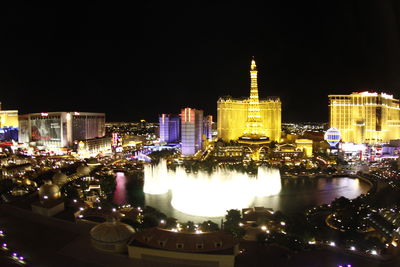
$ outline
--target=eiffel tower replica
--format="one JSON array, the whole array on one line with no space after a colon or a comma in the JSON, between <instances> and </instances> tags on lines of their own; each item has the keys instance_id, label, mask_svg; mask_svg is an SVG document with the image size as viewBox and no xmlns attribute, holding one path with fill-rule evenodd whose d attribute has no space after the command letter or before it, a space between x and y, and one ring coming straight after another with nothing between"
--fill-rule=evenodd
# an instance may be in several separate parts
<instances>
[{"instance_id":1,"label":"eiffel tower replica","mask_svg":"<svg viewBox=\"0 0 400 267\"><path fill-rule=\"evenodd\" d=\"M266 136L263 127L259 103L258 85L257 78L257 68L254 57L251 62L250 73L251 81L250 92L250 96L248 106L248 112L245 130L242 136L238 138L238 142L249 147L251 151L251 159L257 161L260 159L260 148L267 146L270 142L269 137Z\"/></svg>"}]
</instances>

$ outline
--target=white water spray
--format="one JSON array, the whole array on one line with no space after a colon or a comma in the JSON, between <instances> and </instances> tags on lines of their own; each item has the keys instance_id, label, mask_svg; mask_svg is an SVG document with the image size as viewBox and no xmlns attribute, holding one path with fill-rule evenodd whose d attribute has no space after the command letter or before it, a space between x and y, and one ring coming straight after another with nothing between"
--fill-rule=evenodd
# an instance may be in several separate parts
<instances>
[{"instance_id":1,"label":"white water spray","mask_svg":"<svg viewBox=\"0 0 400 267\"><path fill-rule=\"evenodd\" d=\"M200 171L196 174L192 173L187 173L183 167L177 167L176 171L168 170L165 160L161 160L157 166L146 165L144 171L145 178L144 189L144 193L156 195L164 194L171 190L172 196L171 204L176 209L184 213L199 216L205 216L209 217L218 216L225 216L226 210L233 209L242 209L250 206L256 197L261 197L279 194L281 187L281 182L279 170L265 167L259 167L257 176L249 176L248 174L236 171L219 168L210 174L204 171Z\"/></svg>"}]
</instances>

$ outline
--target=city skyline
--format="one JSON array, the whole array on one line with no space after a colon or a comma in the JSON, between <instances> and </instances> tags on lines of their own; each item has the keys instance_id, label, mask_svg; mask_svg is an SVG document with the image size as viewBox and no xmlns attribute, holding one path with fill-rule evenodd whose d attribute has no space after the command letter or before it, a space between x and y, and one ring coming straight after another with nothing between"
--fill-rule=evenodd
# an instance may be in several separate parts
<instances>
[{"instance_id":1,"label":"city skyline","mask_svg":"<svg viewBox=\"0 0 400 267\"><path fill-rule=\"evenodd\" d=\"M387 267L400 265L400 78L400 0L348 0L344 1L251 1L246 4L232 1L221 4L205 4L144 1L127 5L120 3L81 2L77 5L8 1L1 6L0 29L3 38L0 46L0 266L18 265L35 266L211 266L226 267L271 266L374 266Z\"/></svg>"},{"instance_id":2,"label":"city skyline","mask_svg":"<svg viewBox=\"0 0 400 267\"><path fill-rule=\"evenodd\" d=\"M259 78L260 99L269 96L279 96L282 102L282 121L328 121L328 94L348 94L354 91L382 91L397 97L395 88L399 87L400 81L398 77L400 53L396 47L399 43L397 18L399 13L399 5L393 1L364 3L355 1L344 3L294 4L272 3L261 6L221 5L185 7L184 12L179 12L172 6L158 6L154 4L137 5L133 8L113 7L91 4L83 5L79 10L72 7L23 5L11 4L4 9L6 14L2 19L2 28L5 32L5 41L1 44L0 85L3 90L2 100L5 109L18 109L21 114L36 112L75 110L107 113L107 121L136 121L142 119L156 121L160 113L176 113L186 105L216 116L216 99L225 95L240 97L247 95L249 80L247 74L250 58L254 55L262 72ZM144 105L143 101L152 103Z\"/></svg>"}]
</instances>

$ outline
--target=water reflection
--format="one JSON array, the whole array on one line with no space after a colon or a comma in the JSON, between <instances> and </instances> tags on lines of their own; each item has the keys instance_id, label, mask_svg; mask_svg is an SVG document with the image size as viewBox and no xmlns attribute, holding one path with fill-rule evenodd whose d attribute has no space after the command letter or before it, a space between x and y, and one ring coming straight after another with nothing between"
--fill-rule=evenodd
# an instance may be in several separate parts
<instances>
[{"instance_id":1,"label":"water reflection","mask_svg":"<svg viewBox=\"0 0 400 267\"><path fill-rule=\"evenodd\" d=\"M262 206L282 211L288 214L293 214L297 212L301 212L306 208L317 205L326 204L341 196L349 198L355 198L361 194L365 193L370 189L370 185L361 180L344 177L345 178L312 178L282 179L282 186L280 191L277 195L260 197L256 197L246 206L238 207L240 208L256 206ZM114 202L119 205L127 203L137 206L149 205L158 209L162 212L169 216L174 217L181 221L190 221L200 222L210 219L219 224L221 217L194 216L184 213L176 209L171 205L172 199L172 193L168 192L164 194L144 194L142 180L127 176L122 173L116 173L117 186L114 195ZM223 197L223 194L228 188L223 188L219 195L220 196L215 202L207 205L217 205ZM204 197L208 196L206 192Z\"/></svg>"},{"instance_id":2,"label":"water reflection","mask_svg":"<svg viewBox=\"0 0 400 267\"><path fill-rule=\"evenodd\" d=\"M120 205L127 204L127 198L126 185L127 179L124 173L122 172L118 172L114 175L116 175L116 188L114 193L113 200L114 204Z\"/></svg>"}]
</instances>

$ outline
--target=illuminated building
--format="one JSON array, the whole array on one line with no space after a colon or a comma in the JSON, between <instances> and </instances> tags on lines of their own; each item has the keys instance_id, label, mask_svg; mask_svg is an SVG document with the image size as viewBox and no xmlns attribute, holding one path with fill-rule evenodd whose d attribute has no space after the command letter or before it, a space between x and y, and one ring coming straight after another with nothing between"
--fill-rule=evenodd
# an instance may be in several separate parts
<instances>
[{"instance_id":1,"label":"illuminated building","mask_svg":"<svg viewBox=\"0 0 400 267\"><path fill-rule=\"evenodd\" d=\"M234 144L230 145L222 144L218 142L217 142L214 148L214 151L213 156L221 159L228 160L234 160L232 161L238 160L242 160L245 154L245 152L243 146Z\"/></svg>"},{"instance_id":2,"label":"illuminated building","mask_svg":"<svg viewBox=\"0 0 400 267\"><path fill-rule=\"evenodd\" d=\"M190 108L185 108L181 110L181 137L182 151L182 155L187 156L194 155L198 151L202 149L203 120L203 111Z\"/></svg>"},{"instance_id":3,"label":"illuminated building","mask_svg":"<svg viewBox=\"0 0 400 267\"><path fill-rule=\"evenodd\" d=\"M73 147L75 141L85 140L105 136L105 113L53 112L48 113L37 113L27 114L19 116L19 130L20 128L19 139L19 143L30 143L35 146L43 146L47 148Z\"/></svg>"},{"instance_id":4,"label":"illuminated building","mask_svg":"<svg viewBox=\"0 0 400 267\"><path fill-rule=\"evenodd\" d=\"M159 124L160 138L160 142L164 142L168 143L179 142L180 138L180 120L179 116L168 114L161 114L159 117Z\"/></svg>"},{"instance_id":5,"label":"illuminated building","mask_svg":"<svg viewBox=\"0 0 400 267\"><path fill-rule=\"evenodd\" d=\"M250 98L242 99L235 99L231 97L223 97L218 100L217 105L217 122L218 138L222 138L224 141L228 142L232 140L237 140L242 136L250 131L254 131L256 127L259 134L268 137L270 141L275 141L279 142L281 137L281 102L279 98L258 99L257 76L257 72L254 60L254 66L250 67L255 69L250 71L251 79L251 91ZM252 122L255 118L256 122ZM249 115L251 120L249 122Z\"/></svg>"},{"instance_id":6,"label":"illuminated building","mask_svg":"<svg viewBox=\"0 0 400 267\"><path fill-rule=\"evenodd\" d=\"M0 105L0 141L8 141L13 140L17 141L18 139L18 110L1 110L1 102Z\"/></svg>"},{"instance_id":7,"label":"illuminated building","mask_svg":"<svg viewBox=\"0 0 400 267\"><path fill-rule=\"evenodd\" d=\"M18 128L10 127L4 127L0 128L0 141L12 141L10 140L18 141Z\"/></svg>"},{"instance_id":8,"label":"illuminated building","mask_svg":"<svg viewBox=\"0 0 400 267\"><path fill-rule=\"evenodd\" d=\"M296 144L291 144L285 143L287 144L278 145L273 151L271 157L272 160L277 161L292 161L295 159L299 159L303 158L304 154L304 151L300 149L296 148Z\"/></svg>"},{"instance_id":9,"label":"illuminated building","mask_svg":"<svg viewBox=\"0 0 400 267\"><path fill-rule=\"evenodd\" d=\"M10 127L17 128L18 126L18 110L0 110L0 128L6 127Z\"/></svg>"},{"instance_id":10,"label":"illuminated building","mask_svg":"<svg viewBox=\"0 0 400 267\"><path fill-rule=\"evenodd\" d=\"M349 95L329 95L330 117L330 127L335 127L340 131L343 142L364 143L373 144L387 142L391 140L400 138L400 113L399 100L390 95L384 93L368 92L362 92L360 93L353 93Z\"/></svg>"},{"instance_id":11,"label":"illuminated building","mask_svg":"<svg viewBox=\"0 0 400 267\"><path fill-rule=\"evenodd\" d=\"M204 117L204 119L203 134L204 134L206 139L211 140L212 140L212 135L213 119L212 115L207 115L209 116Z\"/></svg>"},{"instance_id":12,"label":"illuminated building","mask_svg":"<svg viewBox=\"0 0 400 267\"><path fill-rule=\"evenodd\" d=\"M303 151L305 156L308 157L312 157L313 153L313 141L308 139L298 139L295 141L296 147L296 148L301 150Z\"/></svg>"},{"instance_id":13,"label":"illuminated building","mask_svg":"<svg viewBox=\"0 0 400 267\"><path fill-rule=\"evenodd\" d=\"M101 153L107 153L111 152L112 144L112 140L111 138L106 136L107 137L102 137L83 140L79 140L77 147L77 152L80 156L85 158L94 157ZM118 147L122 146L122 144L119 146Z\"/></svg>"}]
</instances>

